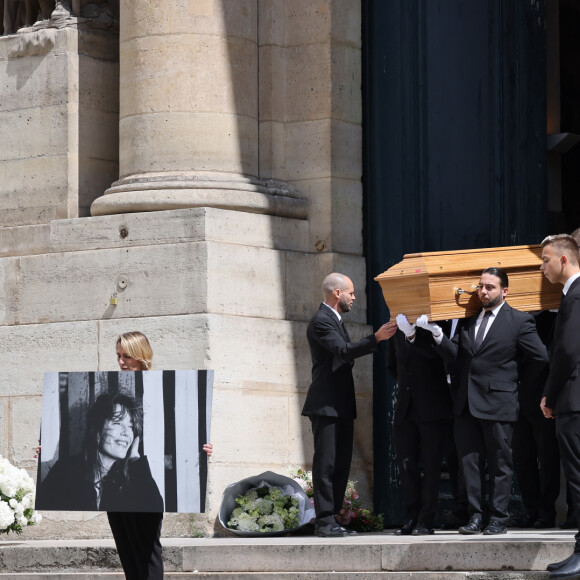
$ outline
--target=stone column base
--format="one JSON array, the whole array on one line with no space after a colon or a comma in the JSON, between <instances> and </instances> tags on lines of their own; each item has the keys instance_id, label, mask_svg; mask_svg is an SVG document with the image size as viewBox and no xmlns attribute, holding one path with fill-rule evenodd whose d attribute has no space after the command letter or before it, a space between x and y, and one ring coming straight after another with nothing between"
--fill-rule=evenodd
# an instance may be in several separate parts
<instances>
[{"instance_id":1,"label":"stone column base","mask_svg":"<svg viewBox=\"0 0 580 580\"><path fill-rule=\"evenodd\" d=\"M207 172L166 172L157 174L132 175L116 182L99 198L94 201L91 207L92 216L152 211L183 209L197 207L210 207L305 220L308 216L308 204L306 200L298 197L287 184L281 182L265 181L225 173Z\"/></svg>"}]
</instances>

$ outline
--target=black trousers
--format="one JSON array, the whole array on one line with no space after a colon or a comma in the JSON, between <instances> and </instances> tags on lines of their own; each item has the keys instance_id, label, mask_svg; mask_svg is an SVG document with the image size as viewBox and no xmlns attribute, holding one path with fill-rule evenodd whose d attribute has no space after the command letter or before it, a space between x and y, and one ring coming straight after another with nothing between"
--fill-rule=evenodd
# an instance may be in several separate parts
<instances>
[{"instance_id":1,"label":"black trousers","mask_svg":"<svg viewBox=\"0 0 580 580\"><path fill-rule=\"evenodd\" d=\"M556 417L556 433L558 440L563 469L567 479L570 497L574 510L579 528L580 528L580 519L577 514L580 514L580 412L571 412L569 413L559 413ZM580 530L575 536L576 542L574 552L580 555Z\"/></svg>"},{"instance_id":2,"label":"black trousers","mask_svg":"<svg viewBox=\"0 0 580 580\"><path fill-rule=\"evenodd\" d=\"M406 510L409 518L417 520L429 528L433 526L438 502L442 462L446 446L450 421L446 420L423 422L418 420L415 413L411 410L404 419L402 423L394 425L394 442L398 468Z\"/></svg>"},{"instance_id":3,"label":"black trousers","mask_svg":"<svg viewBox=\"0 0 580 580\"><path fill-rule=\"evenodd\" d=\"M314 440L314 452L312 473L313 479L313 496L317 521L320 526L335 522L335 516L342 508L352 460L354 422L353 418L342 418L323 416L310 416Z\"/></svg>"},{"instance_id":4,"label":"black trousers","mask_svg":"<svg viewBox=\"0 0 580 580\"><path fill-rule=\"evenodd\" d=\"M560 491L560 457L555 429L555 421L544 417L538 407L534 412L520 412L519 418L515 425L512 445L514 465L523 501L529 516L549 522L554 521L556 513L555 504Z\"/></svg>"},{"instance_id":5,"label":"black trousers","mask_svg":"<svg viewBox=\"0 0 580 580\"><path fill-rule=\"evenodd\" d=\"M468 517L468 504L466 488L461 462L459 460L453 432L454 430L454 421L450 419L449 423L444 458L447 466L450 483L450 487L453 499L451 511L458 519L467 521Z\"/></svg>"},{"instance_id":6,"label":"black trousers","mask_svg":"<svg viewBox=\"0 0 580 580\"><path fill-rule=\"evenodd\" d=\"M164 569L163 571L162 548L160 541L163 513L157 512L106 512L126 578L130 580L163 580Z\"/></svg>"},{"instance_id":7,"label":"black trousers","mask_svg":"<svg viewBox=\"0 0 580 580\"><path fill-rule=\"evenodd\" d=\"M489 516L494 518L505 524L509 519L508 506L513 475L513 467L511 446L513 431L513 423L479 419L467 412L455 417L454 428L455 439L460 460L462 464L465 479L468 501L468 511L470 516L476 515L483 516L485 501L485 472L486 466L489 479L489 493L488 510Z\"/></svg>"}]
</instances>

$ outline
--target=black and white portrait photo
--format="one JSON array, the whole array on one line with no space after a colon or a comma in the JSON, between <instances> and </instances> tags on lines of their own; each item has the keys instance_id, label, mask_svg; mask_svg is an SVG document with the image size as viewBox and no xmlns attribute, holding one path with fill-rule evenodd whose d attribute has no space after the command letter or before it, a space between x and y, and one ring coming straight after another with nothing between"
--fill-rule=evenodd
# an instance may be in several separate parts
<instances>
[{"instance_id":1,"label":"black and white portrait photo","mask_svg":"<svg viewBox=\"0 0 580 580\"><path fill-rule=\"evenodd\" d=\"M213 371L152 371L46 373L42 403L41 452L38 471L36 508L48 510L199 513L205 510L207 478L207 456L202 447L209 439L213 383Z\"/></svg>"}]
</instances>

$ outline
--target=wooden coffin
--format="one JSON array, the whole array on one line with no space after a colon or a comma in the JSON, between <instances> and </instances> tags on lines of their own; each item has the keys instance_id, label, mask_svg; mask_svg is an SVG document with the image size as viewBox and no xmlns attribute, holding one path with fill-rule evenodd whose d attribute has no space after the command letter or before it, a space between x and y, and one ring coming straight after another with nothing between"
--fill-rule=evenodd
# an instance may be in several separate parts
<instances>
[{"instance_id":1,"label":"wooden coffin","mask_svg":"<svg viewBox=\"0 0 580 580\"><path fill-rule=\"evenodd\" d=\"M498 267L505 270L509 278L508 303L515 308L527 312L559 308L562 285L549 283L540 270L541 260L541 245L520 246L409 254L404 256L403 260L375 278L380 283L384 298L390 311L391 321L402 312L413 323L420 314L427 314L430 320L440 320L469 317L477 313L482 308L476 291L482 270L489 267Z\"/></svg>"}]
</instances>

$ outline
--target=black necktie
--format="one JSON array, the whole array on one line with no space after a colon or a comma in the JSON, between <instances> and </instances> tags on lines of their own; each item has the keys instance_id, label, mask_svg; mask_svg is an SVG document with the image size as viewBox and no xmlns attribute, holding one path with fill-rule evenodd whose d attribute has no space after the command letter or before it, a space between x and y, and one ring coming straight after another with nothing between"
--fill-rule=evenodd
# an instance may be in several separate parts
<instances>
[{"instance_id":1,"label":"black necktie","mask_svg":"<svg viewBox=\"0 0 580 580\"><path fill-rule=\"evenodd\" d=\"M475 351L479 350L484 337L486 328L491 315L491 311L486 311L483 317L479 327L475 338L474 349Z\"/></svg>"},{"instance_id":2,"label":"black necktie","mask_svg":"<svg viewBox=\"0 0 580 580\"><path fill-rule=\"evenodd\" d=\"M350 338L347 331L345 326L341 319L340 322L340 323L342 330L347 342L350 342Z\"/></svg>"}]
</instances>

